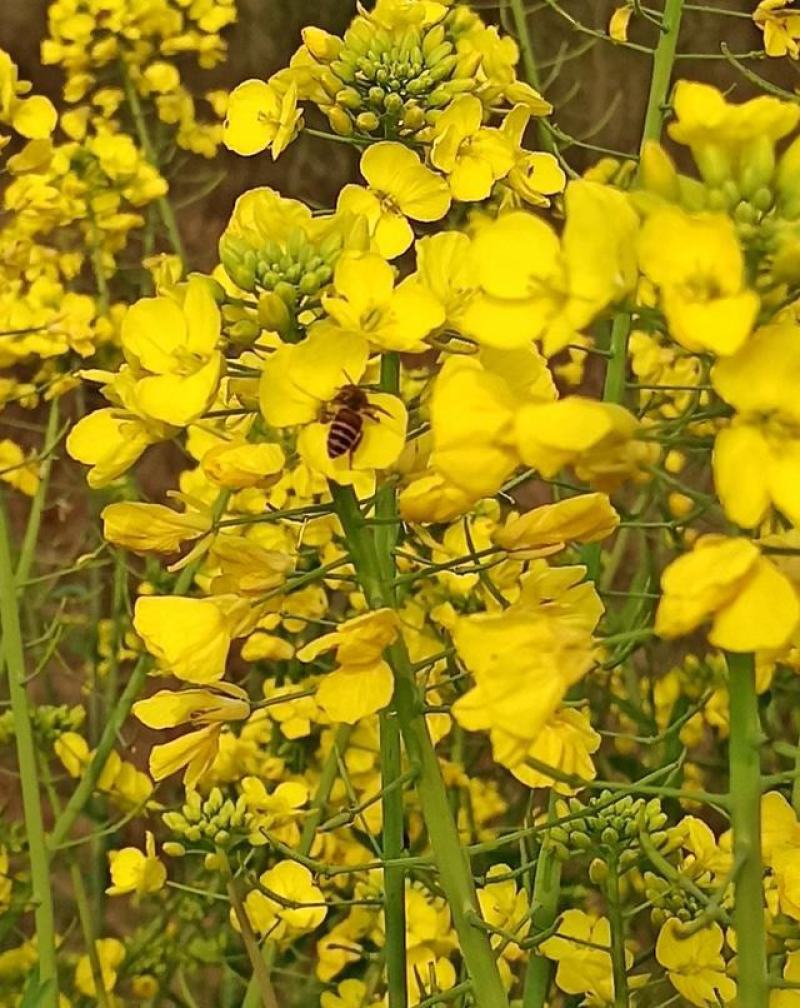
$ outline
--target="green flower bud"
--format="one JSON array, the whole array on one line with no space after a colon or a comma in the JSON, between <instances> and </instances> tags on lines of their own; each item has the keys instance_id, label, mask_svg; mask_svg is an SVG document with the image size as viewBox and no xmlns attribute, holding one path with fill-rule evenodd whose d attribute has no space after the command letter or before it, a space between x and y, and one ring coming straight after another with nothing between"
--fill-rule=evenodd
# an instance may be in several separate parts
<instances>
[{"instance_id":1,"label":"green flower bud","mask_svg":"<svg viewBox=\"0 0 800 1008\"><path fill-rule=\"evenodd\" d=\"M739 188L744 196L751 196L760 188L770 185L775 169L775 155L774 142L766 135L760 135L749 143L745 149L739 165Z\"/></svg>"},{"instance_id":2,"label":"green flower bud","mask_svg":"<svg viewBox=\"0 0 800 1008\"><path fill-rule=\"evenodd\" d=\"M163 853L170 857L180 858L186 855L186 849L181 843L173 841L167 841L162 844L162 849Z\"/></svg>"},{"instance_id":3,"label":"green flower bud","mask_svg":"<svg viewBox=\"0 0 800 1008\"><path fill-rule=\"evenodd\" d=\"M595 858L590 864L588 872L590 880L596 885L600 886L604 884L608 877L608 868L606 862L599 858Z\"/></svg>"},{"instance_id":4,"label":"green flower bud","mask_svg":"<svg viewBox=\"0 0 800 1008\"><path fill-rule=\"evenodd\" d=\"M367 133L371 133L378 129L380 122L379 118L374 112L366 111L358 114L356 118L356 127L362 132Z\"/></svg>"}]
</instances>

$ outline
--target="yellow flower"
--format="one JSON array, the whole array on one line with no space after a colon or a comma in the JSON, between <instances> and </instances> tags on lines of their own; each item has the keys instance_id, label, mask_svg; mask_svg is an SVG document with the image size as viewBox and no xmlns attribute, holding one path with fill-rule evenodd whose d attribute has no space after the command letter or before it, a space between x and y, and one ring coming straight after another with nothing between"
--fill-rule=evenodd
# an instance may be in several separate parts
<instances>
[{"instance_id":1,"label":"yellow flower","mask_svg":"<svg viewBox=\"0 0 800 1008\"><path fill-rule=\"evenodd\" d=\"M48 98L41 96L19 97L31 89L29 83L18 80L18 70L8 53L0 48L0 123L8 124L25 139L44 139L50 136L56 126L57 118L56 110Z\"/></svg>"},{"instance_id":2,"label":"yellow flower","mask_svg":"<svg viewBox=\"0 0 800 1008\"><path fill-rule=\"evenodd\" d=\"M565 774L579 777L587 781L595 778L596 770L591 755L600 747L601 737L591 726L588 710L564 708L555 712L542 727L538 735L527 750L526 757L555 768ZM572 794L576 789L563 781L556 779L523 761L509 767L512 774L529 788L550 787L560 794Z\"/></svg>"},{"instance_id":3,"label":"yellow flower","mask_svg":"<svg viewBox=\"0 0 800 1008\"><path fill-rule=\"evenodd\" d=\"M392 259L402 254L411 245L414 235L407 218L425 222L440 220L450 207L450 193L444 180L422 164L417 154L403 144L392 142L379 142L369 146L362 155L360 165L361 173L368 183L368 188L348 184L341 190L337 202L337 209L363 215L368 221L377 252L385 259Z\"/></svg>"},{"instance_id":4,"label":"yellow flower","mask_svg":"<svg viewBox=\"0 0 800 1008\"><path fill-rule=\"evenodd\" d=\"M87 477L88 486L96 489L106 486L123 474L135 463L148 446L161 440L161 436L142 420L132 416L120 415L118 410L111 408L102 408L82 417L70 431L66 441L66 448L72 458L91 467Z\"/></svg>"},{"instance_id":5,"label":"yellow flower","mask_svg":"<svg viewBox=\"0 0 800 1008\"><path fill-rule=\"evenodd\" d=\"M202 537L210 531L212 524L210 511L188 510L182 513L162 505L137 502L117 502L106 506L100 514L104 523L103 534L107 541L130 550L143 553L150 551L169 554L178 551L185 541Z\"/></svg>"},{"instance_id":6,"label":"yellow flower","mask_svg":"<svg viewBox=\"0 0 800 1008\"><path fill-rule=\"evenodd\" d=\"M26 460L23 450L17 443L9 439L2 439L0 443L0 479L29 496L33 496L39 484L38 468L36 462Z\"/></svg>"},{"instance_id":7,"label":"yellow flower","mask_svg":"<svg viewBox=\"0 0 800 1008\"><path fill-rule=\"evenodd\" d=\"M216 596L212 598L190 598L174 596L147 596L137 599L134 612L134 627L162 671L184 681L201 684L213 683L222 678L232 637L238 632L244 632L240 626L247 603L230 596Z\"/></svg>"},{"instance_id":8,"label":"yellow flower","mask_svg":"<svg viewBox=\"0 0 800 1008\"><path fill-rule=\"evenodd\" d=\"M231 93L229 97L223 135L223 141L229 149L241 155L249 156L269 148L274 161L297 135L302 113L297 107L297 88L291 81L283 88L273 81L266 82L256 79L250 79L238 85Z\"/></svg>"},{"instance_id":9,"label":"yellow flower","mask_svg":"<svg viewBox=\"0 0 800 1008\"><path fill-rule=\"evenodd\" d=\"M155 892L163 888L167 877L166 868L156 855L154 834L147 830L145 837L145 852L135 847L128 847L121 850L109 851L108 856L112 885L105 890L110 895L120 895L134 892L139 895Z\"/></svg>"},{"instance_id":10,"label":"yellow flower","mask_svg":"<svg viewBox=\"0 0 800 1008\"><path fill-rule=\"evenodd\" d=\"M736 997L736 983L726 975L724 959L721 952L724 938L722 930L718 924L712 923L691 934L682 935L680 922L675 918L669 918L660 930L656 945L656 959L666 970L670 981L675 988L690 1004L704 1008L718 1004L719 999L727 1003Z\"/></svg>"},{"instance_id":11,"label":"yellow flower","mask_svg":"<svg viewBox=\"0 0 800 1008\"><path fill-rule=\"evenodd\" d=\"M343 484L353 483L358 473L386 468L396 461L404 447L407 419L406 409L399 398L389 394L363 390L367 405L359 412L363 422L360 435L352 450L331 457L328 445L331 426L338 413L337 395L356 386L363 376L368 362L367 342L357 334L342 335L336 328L324 323L313 328L304 342L282 347L268 357L264 365L260 385L261 412L269 424L276 427L301 426L297 446L302 458L311 469Z\"/></svg>"},{"instance_id":12,"label":"yellow flower","mask_svg":"<svg viewBox=\"0 0 800 1008\"><path fill-rule=\"evenodd\" d=\"M539 947L542 954L557 962L556 985L567 994L587 994L596 998L599 1004L612 1004L614 999L614 986L610 953L606 951L610 946L610 926L608 920L590 915L579 909L570 909L563 913L559 921L557 934L545 940ZM632 965L633 955L626 949L625 957L627 966Z\"/></svg>"},{"instance_id":13,"label":"yellow flower","mask_svg":"<svg viewBox=\"0 0 800 1008\"><path fill-rule=\"evenodd\" d=\"M636 471L639 459L634 447L638 423L632 414L619 405L576 396L568 396L555 402L530 404L523 407L516 416L516 443L521 460L536 469L546 478L552 478L567 465L573 465L578 476L608 492Z\"/></svg>"},{"instance_id":14,"label":"yellow flower","mask_svg":"<svg viewBox=\"0 0 800 1008\"><path fill-rule=\"evenodd\" d=\"M626 3L614 9L609 22L608 31L610 38L616 42L626 42L628 35L628 28L634 9L632 3Z\"/></svg>"},{"instance_id":15,"label":"yellow flower","mask_svg":"<svg viewBox=\"0 0 800 1008\"><path fill-rule=\"evenodd\" d=\"M656 614L655 631L660 637L671 638L686 635L707 621L711 621L708 639L714 646L736 652L779 649L789 641L800 619L800 602L791 583L768 558L761 555L756 544L746 539L707 535L697 540L692 551L673 561L661 575L662 596Z\"/></svg>"},{"instance_id":16,"label":"yellow flower","mask_svg":"<svg viewBox=\"0 0 800 1008\"><path fill-rule=\"evenodd\" d=\"M433 444L431 464L447 481L473 500L493 495L520 462L517 446L516 421L521 405L526 402L546 402L553 399L556 393L547 365L535 348L530 347L501 351L485 348L478 357L452 356L443 364L435 380L431 405Z\"/></svg>"},{"instance_id":17,"label":"yellow flower","mask_svg":"<svg viewBox=\"0 0 800 1008\"><path fill-rule=\"evenodd\" d=\"M606 494L588 493L577 495L555 503L535 508L521 515L511 514L503 527L494 532L493 539L497 545L515 553L515 557L524 558L546 555L560 551L569 542L591 543L601 541L611 535L617 527L620 519Z\"/></svg>"},{"instance_id":18,"label":"yellow flower","mask_svg":"<svg viewBox=\"0 0 800 1008\"><path fill-rule=\"evenodd\" d=\"M644 224L639 241L639 261L644 274L660 289L662 305L672 337L688 350L695 352L709 351L719 355L736 353L750 335L759 307L759 297L745 286L744 257L731 220L727 216L710 214L689 214L676 207L664 207L653 212Z\"/></svg>"},{"instance_id":19,"label":"yellow flower","mask_svg":"<svg viewBox=\"0 0 800 1008\"><path fill-rule=\"evenodd\" d=\"M763 95L740 104L729 103L721 91L711 85L688 81L678 81L673 92L672 103L676 118L668 127L669 134L677 142L688 145L704 179L709 186L717 187L734 177L744 192L753 192L753 186L769 184L774 158L774 144L796 127L800 118L800 110L795 103L784 101L770 95Z\"/></svg>"},{"instance_id":20,"label":"yellow flower","mask_svg":"<svg viewBox=\"0 0 800 1008\"><path fill-rule=\"evenodd\" d=\"M712 371L712 382L720 396L737 411L730 425L716 436L713 459L715 488L728 517L740 526L752 528L764 520L772 504L795 524L800 524L800 406L792 392L796 376L800 376L800 351L797 326L785 321L761 328L737 354L716 363Z\"/></svg>"},{"instance_id":21,"label":"yellow flower","mask_svg":"<svg viewBox=\"0 0 800 1008\"><path fill-rule=\"evenodd\" d=\"M206 410L216 394L224 364L224 358L216 348L220 337L221 317L207 281L200 277L191 277L186 285L174 288L174 295L140 299L128 310L122 323L121 336L123 350L137 373L132 395L136 411L147 418L178 427L186 426Z\"/></svg>"},{"instance_id":22,"label":"yellow flower","mask_svg":"<svg viewBox=\"0 0 800 1008\"><path fill-rule=\"evenodd\" d=\"M800 12L789 5L789 0L761 0L753 13L753 19L764 35L764 47L768 56L777 57L788 55L793 59L797 59L800 54Z\"/></svg>"},{"instance_id":23,"label":"yellow flower","mask_svg":"<svg viewBox=\"0 0 800 1008\"><path fill-rule=\"evenodd\" d=\"M216 683L213 688L206 689L190 688L179 691L164 690L134 704L133 713L142 723L155 731L187 724L203 726L196 730L154 747L150 753L149 767L154 780L160 780L185 767L184 784L189 789L193 788L211 766L218 752L220 735L224 722L247 719L251 711L246 691L230 683Z\"/></svg>"},{"instance_id":24,"label":"yellow flower","mask_svg":"<svg viewBox=\"0 0 800 1008\"><path fill-rule=\"evenodd\" d=\"M314 930L325 919L327 912L322 892L313 882L313 878L308 868L294 861L287 860L279 863L261 875L259 880L266 893L256 890L251 891L245 899L245 909L255 931L279 941L283 938L299 935Z\"/></svg>"},{"instance_id":25,"label":"yellow flower","mask_svg":"<svg viewBox=\"0 0 800 1008\"><path fill-rule=\"evenodd\" d=\"M404 520L419 523L437 523L447 521L469 510L475 502L473 496L450 482L441 473L429 471L415 479L401 490L398 496L399 511Z\"/></svg>"},{"instance_id":26,"label":"yellow flower","mask_svg":"<svg viewBox=\"0 0 800 1008\"><path fill-rule=\"evenodd\" d=\"M297 658L304 662L310 662L329 650L336 650L337 668L325 675L317 691L316 701L332 721L352 724L386 706L391 699L394 687L394 681L391 669L382 656L385 648L397 638L397 617L392 609L379 609L346 621L334 632L322 636L307 644L297 652Z\"/></svg>"},{"instance_id":27,"label":"yellow flower","mask_svg":"<svg viewBox=\"0 0 800 1008\"><path fill-rule=\"evenodd\" d=\"M787 953L782 975L784 980L794 985L794 989L776 990L771 991L769 1001L769 1008L797 1008L800 1003L800 991L796 986L800 981L800 950L792 950Z\"/></svg>"},{"instance_id":28,"label":"yellow flower","mask_svg":"<svg viewBox=\"0 0 800 1008\"><path fill-rule=\"evenodd\" d=\"M492 864L486 875L486 884L478 890L478 899L482 915L487 924L514 934L520 941L526 937L530 928L530 918L528 898L524 888L518 886L514 877L508 878L511 869L507 864ZM498 934L493 934L491 940L493 947L501 949L501 954L512 962L519 959L525 954L518 945L506 941Z\"/></svg>"},{"instance_id":29,"label":"yellow flower","mask_svg":"<svg viewBox=\"0 0 800 1008\"><path fill-rule=\"evenodd\" d=\"M508 186L525 201L536 206L547 206L551 203L548 197L563 191L566 183L566 175L555 155L545 152L531 152L522 148L522 140L530 119L530 110L523 105L517 105L505 116L501 131L510 139L514 152L514 162L505 180Z\"/></svg>"},{"instance_id":30,"label":"yellow flower","mask_svg":"<svg viewBox=\"0 0 800 1008\"><path fill-rule=\"evenodd\" d=\"M561 240L545 222L524 210L507 213L479 229L472 246L482 291L491 299L485 307L490 311L496 301L525 306L528 313L528 338L541 338L544 352L549 356L562 349L600 313L632 291L638 278L635 249L638 219L624 194L608 186L578 179L568 185L565 194L566 223Z\"/></svg>"},{"instance_id":31,"label":"yellow flower","mask_svg":"<svg viewBox=\"0 0 800 1008\"><path fill-rule=\"evenodd\" d=\"M395 287L393 269L378 254L344 253L338 260L334 271L333 290L322 297L323 308L348 338L356 336L368 341L374 349L414 353L423 352L429 348L424 339L444 322L444 312L437 301L415 277L408 277Z\"/></svg>"},{"instance_id":32,"label":"yellow flower","mask_svg":"<svg viewBox=\"0 0 800 1008\"><path fill-rule=\"evenodd\" d=\"M112 992L117 982L118 969L125 957L125 947L122 942L114 938L104 938L95 940L96 955L99 961L103 988L108 993ZM98 994L88 954L80 957L76 966L74 982L77 990L87 997L96 999Z\"/></svg>"},{"instance_id":33,"label":"yellow flower","mask_svg":"<svg viewBox=\"0 0 800 1008\"><path fill-rule=\"evenodd\" d=\"M563 699L567 689L581 678L593 664L595 658L590 629L580 619L566 618L568 609L557 602L549 603L536 596L535 577L518 602L499 613L483 613L459 618L451 633L460 659L473 676L475 685L454 703L452 713L460 725L470 731L489 730L495 760L511 768L523 762L531 745ZM565 568L558 572L569 577L571 572L581 579L585 568ZM599 606L594 623L603 610Z\"/></svg>"},{"instance_id":34,"label":"yellow flower","mask_svg":"<svg viewBox=\"0 0 800 1008\"><path fill-rule=\"evenodd\" d=\"M224 441L203 453L201 464L204 472L212 482L221 487L235 490L268 484L270 480L282 471L285 463L285 455L280 446L273 443L249 443L243 439L235 438L229 441Z\"/></svg>"},{"instance_id":35,"label":"yellow flower","mask_svg":"<svg viewBox=\"0 0 800 1008\"><path fill-rule=\"evenodd\" d=\"M250 814L249 824L250 830L249 841L258 847L270 842L271 836L291 846L296 845L300 837L296 822L302 815L302 807L308 802L309 796L308 786L298 781L282 781L269 793L260 778L250 776L242 778L240 786Z\"/></svg>"},{"instance_id":36,"label":"yellow flower","mask_svg":"<svg viewBox=\"0 0 800 1008\"><path fill-rule=\"evenodd\" d=\"M514 149L507 135L500 129L483 126L483 105L479 99L471 95L462 95L455 99L436 121L432 133L431 162L437 168L447 174L451 192L455 199L466 202L483 200L488 196L494 183L509 172L514 162Z\"/></svg>"}]
</instances>

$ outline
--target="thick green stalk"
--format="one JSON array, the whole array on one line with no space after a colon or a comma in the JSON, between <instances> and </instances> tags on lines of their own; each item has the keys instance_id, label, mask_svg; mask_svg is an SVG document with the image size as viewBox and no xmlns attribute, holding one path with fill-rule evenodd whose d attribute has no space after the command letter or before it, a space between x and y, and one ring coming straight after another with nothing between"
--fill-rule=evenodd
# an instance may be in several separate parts
<instances>
[{"instance_id":1,"label":"thick green stalk","mask_svg":"<svg viewBox=\"0 0 800 1008\"><path fill-rule=\"evenodd\" d=\"M733 831L733 852L737 870L733 916L734 929L737 936L737 962L738 1004L758 1008L767 1004L768 996L764 913L763 869L761 847L761 781L760 748L763 742L756 689L753 655L728 653L727 658L729 677L730 720L729 755L730 781L730 806Z\"/></svg>"},{"instance_id":2,"label":"thick green stalk","mask_svg":"<svg viewBox=\"0 0 800 1008\"><path fill-rule=\"evenodd\" d=\"M404 846L404 819L403 788L395 785L402 772L401 734L396 711L390 708L380 714L380 757L382 790L382 857L388 860L397 860L402 857ZM408 999L407 982L406 943L405 872L401 863L384 868L384 921L388 1008L407 1008ZM379 488L376 498L375 515L382 522L374 528L373 534L376 554L384 558L385 572L392 580L396 573L394 555L398 526L396 496L391 484ZM384 392L395 395L399 392L400 370L399 354L393 353L382 356L380 388ZM370 605L381 606L383 596L370 600Z\"/></svg>"},{"instance_id":3,"label":"thick green stalk","mask_svg":"<svg viewBox=\"0 0 800 1008\"><path fill-rule=\"evenodd\" d=\"M0 625L2 629L2 652L8 674L10 701L14 719L16 745L29 857L39 964L39 978L42 988L37 1004L45 1008L54 1008L58 999L58 987L52 895L50 890L48 860L40 799L40 791L30 709L26 686L26 672L19 612L4 501L0 496Z\"/></svg>"},{"instance_id":4,"label":"thick green stalk","mask_svg":"<svg viewBox=\"0 0 800 1008\"><path fill-rule=\"evenodd\" d=\"M474 882L467 854L461 843L449 803L437 756L427 726L408 653L401 639L386 650L395 676L393 708L396 712L408 757L418 771L417 788L434 859L459 939L461 951L473 988L476 1003L482 1008L508 1008L508 1000L486 930L475 926L474 921L480 914ZM365 525L352 489L331 484L331 491L338 516L343 526L357 574L371 606L393 605L390 557L378 555L371 530Z\"/></svg>"},{"instance_id":5,"label":"thick green stalk","mask_svg":"<svg viewBox=\"0 0 800 1008\"><path fill-rule=\"evenodd\" d=\"M545 833L538 855L532 897L532 915L531 919L533 934L545 932L552 928L557 918L560 890L561 864L555 854L554 848ZM532 948L527 964L523 990L522 1008L543 1008L547 1001L553 974L553 962ZM555 801L552 791L549 806L549 819L553 819L555 815Z\"/></svg>"},{"instance_id":6,"label":"thick green stalk","mask_svg":"<svg viewBox=\"0 0 800 1008\"><path fill-rule=\"evenodd\" d=\"M642 141L659 140L665 115L682 16L684 0L666 0L663 12L661 34L654 55L649 94L642 134Z\"/></svg>"},{"instance_id":7,"label":"thick green stalk","mask_svg":"<svg viewBox=\"0 0 800 1008\"><path fill-rule=\"evenodd\" d=\"M605 885L610 928L612 969L614 985L614 1008L629 1008L626 960L625 937L625 927L620 892L618 863L612 859L608 865L608 876Z\"/></svg>"}]
</instances>

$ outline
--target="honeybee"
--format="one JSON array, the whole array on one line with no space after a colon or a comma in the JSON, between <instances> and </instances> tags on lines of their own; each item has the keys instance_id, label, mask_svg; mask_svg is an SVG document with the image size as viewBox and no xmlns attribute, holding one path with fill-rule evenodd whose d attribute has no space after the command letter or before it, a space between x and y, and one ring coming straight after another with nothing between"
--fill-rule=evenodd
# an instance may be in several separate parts
<instances>
[{"instance_id":1,"label":"honeybee","mask_svg":"<svg viewBox=\"0 0 800 1008\"><path fill-rule=\"evenodd\" d=\"M366 391L355 384L350 383L341 387L327 406L322 419L330 422L326 445L328 457L333 460L347 453L352 457L362 440L365 418L377 423L380 414L389 415L387 411L381 407L370 403Z\"/></svg>"}]
</instances>

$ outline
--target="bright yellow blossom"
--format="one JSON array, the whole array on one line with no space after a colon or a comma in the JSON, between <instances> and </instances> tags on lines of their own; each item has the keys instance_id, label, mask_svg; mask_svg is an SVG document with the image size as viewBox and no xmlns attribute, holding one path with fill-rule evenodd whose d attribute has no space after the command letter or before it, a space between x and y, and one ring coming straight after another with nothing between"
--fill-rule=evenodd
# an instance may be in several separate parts
<instances>
[{"instance_id":1,"label":"bright yellow blossom","mask_svg":"<svg viewBox=\"0 0 800 1008\"><path fill-rule=\"evenodd\" d=\"M482 125L483 107L479 99L470 95L461 95L441 115L434 126L431 153L431 163L447 175L453 198L465 202L483 200L488 196L494 183L509 172L514 162L514 149L509 138L502 130Z\"/></svg>"},{"instance_id":2,"label":"bright yellow blossom","mask_svg":"<svg viewBox=\"0 0 800 1008\"><path fill-rule=\"evenodd\" d=\"M139 502L115 502L105 507L101 514L104 525L103 533L106 540L135 552L145 552L172 553L177 551L185 541L202 537L210 531L212 523L210 512L188 509L182 513L162 505Z\"/></svg>"},{"instance_id":3,"label":"bright yellow blossom","mask_svg":"<svg viewBox=\"0 0 800 1008\"><path fill-rule=\"evenodd\" d=\"M252 79L239 84L230 94L223 136L225 146L237 153L246 156L256 154L268 147L274 161L295 137L300 123L301 113L297 108L297 88L292 82L282 89L275 82Z\"/></svg>"},{"instance_id":4,"label":"bright yellow blossom","mask_svg":"<svg viewBox=\"0 0 800 1008\"><path fill-rule=\"evenodd\" d=\"M368 188L350 184L343 187L337 200L337 208L367 217L377 252L384 258L390 260L402 254L411 245L414 235L408 219L426 222L442 219L450 205L450 193L444 180L422 164L417 154L402 144L393 142L379 142L368 147L361 156L360 169L368 184Z\"/></svg>"},{"instance_id":5,"label":"bright yellow blossom","mask_svg":"<svg viewBox=\"0 0 800 1008\"><path fill-rule=\"evenodd\" d=\"M556 983L560 989L569 994L587 994L593 996L598 1004L611 1004L615 995L610 953L610 926L607 918L598 918L578 909L569 909L561 915L556 935L546 939L539 947L542 954L557 962ZM633 955L626 949L625 959L628 966L632 963Z\"/></svg>"},{"instance_id":6,"label":"bright yellow blossom","mask_svg":"<svg viewBox=\"0 0 800 1008\"><path fill-rule=\"evenodd\" d=\"M147 830L145 838L145 851L132 847L110 851L108 855L112 885L105 890L110 895L120 895L128 893L135 893L139 895L156 892L164 886L167 875L166 868L156 855L154 834Z\"/></svg>"},{"instance_id":7,"label":"bright yellow blossom","mask_svg":"<svg viewBox=\"0 0 800 1008\"><path fill-rule=\"evenodd\" d=\"M693 550L674 560L663 573L661 581L662 595L656 615L655 632L666 639L685 635L710 619L709 640L714 646L737 652L746 652L764 649L779 649L789 641L800 619L800 602L791 581L766 557L761 555L756 544L746 539L707 535L697 540Z\"/></svg>"},{"instance_id":8,"label":"bright yellow blossom","mask_svg":"<svg viewBox=\"0 0 800 1008\"><path fill-rule=\"evenodd\" d=\"M299 935L315 929L324 920L327 913L322 892L313 882L313 878L308 868L294 861L286 860L279 863L261 875L259 880L264 890L252 890L245 899L245 909L253 927L259 934L268 935L275 940Z\"/></svg>"},{"instance_id":9,"label":"bright yellow blossom","mask_svg":"<svg viewBox=\"0 0 800 1008\"><path fill-rule=\"evenodd\" d=\"M122 942L115 938L104 938L95 940L96 955L100 965L102 984L107 995L115 989L119 968L125 957L125 947ZM82 994L90 998L97 998L98 994L88 953L80 957L76 966L74 981L76 989Z\"/></svg>"},{"instance_id":10,"label":"bright yellow blossom","mask_svg":"<svg viewBox=\"0 0 800 1008\"><path fill-rule=\"evenodd\" d=\"M714 922L690 934L683 934L679 920L670 917L661 929L656 945L656 959L666 970L670 981L676 989L690 1004L705 1008L718 1004L718 998L727 1003L736 997L736 983L725 973L725 963L721 953L724 935L720 926Z\"/></svg>"},{"instance_id":11,"label":"bright yellow blossom","mask_svg":"<svg viewBox=\"0 0 800 1008\"><path fill-rule=\"evenodd\" d=\"M137 376L131 395L136 410L146 418L179 427L189 424L206 410L215 396L225 360L217 349L221 323L220 314L207 282L199 277L192 277L182 289L176 287L174 295L141 299L129 309L123 321L121 335L123 349Z\"/></svg>"},{"instance_id":12,"label":"bright yellow blossom","mask_svg":"<svg viewBox=\"0 0 800 1008\"><path fill-rule=\"evenodd\" d=\"M327 448L329 430L337 411L336 396L344 388L358 384L365 372L368 360L367 342L356 333L345 338L332 326L323 324L314 328L302 343L282 347L268 357L264 365L260 385L261 411L268 423L276 427L301 426L297 449L311 469L342 483L353 483L356 473L389 467L398 457L404 445L407 417L405 407L398 397L385 393L365 391L368 406L364 412L361 436L353 451L331 458Z\"/></svg>"},{"instance_id":13,"label":"bright yellow blossom","mask_svg":"<svg viewBox=\"0 0 800 1008\"><path fill-rule=\"evenodd\" d=\"M539 507L519 515L512 514L501 528L494 533L493 539L500 546L522 557L547 555L563 549L566 543L575 541L584 543L601 541L611 535L618 525L620 520L607 495L599 493L578 494L552 504Z\"/></svg>"},{"instance_id":14,"label":"bright yellow blossom","mask_svg":"<svg viewBox=\"0 0 800 1008\"><path fill-rule=\"evenodd\" d=\"M796 378L800 373L800 349L798 345L798 326L785 322L760 328L738 353L717 362L712 370L712 381L716 390L736 411L730 425L718 433L714 446L713 463L715 488L728 517L741 526L751 528L760 524L772 504L795 524L800 523L800 405L792 391Z\"/></svg>"},{"instance_id":15,"label":"bright yellow blossom","mask_svg":"<svg viewBox=\"0 0 800 1008\"><path fill-rule=\"evenodd\" d=\"M691 215L675 207L665 207L652 213L644 224L639 241L639 258L643 272L660 290L662 304L672 338L692 352L708 351L722 356L734 353L744 344L751 332L759 307L759 296L745 285L744 256L731 221L727 216L708 214Z\"/></svg>"},{"instance_id":16,"label":"bright yellow blossom","mask_svg":"<svg viewBox=\"0 0 800 1008\"><path fill-rule=\"evenodd\" d=\"M316 695L317 702L332 720L351 724L385 707L390 701L395 686L391 668L382 656L385 649L397 637L397 618L392 609L379 609L346 621L334 632L318 637L298 651L297 658L304 662L311 662L327 651L336 649L337 669L324 675Z\"/></svg>"},{"instance_id":17,"label":"bright yellow blossom","mask_svg":"<svg viewBox=\"0 0 800 1008\"><path fill-rule=\"evenodd\" d=\"M143 640L146 648L155 658L161 670L187 682L202 684L213 683L222 678L232 638L237 632L243 632L242 621L248 619L244 602L232 596L217 596L209 598L192 598L173 596L147 596L137 599L134 614L134 627Z\"/></svg>"},{"instance_id":18,"label":"bright yellow blossom","mask_svg":"<svg viewBox=\"0 0 800 1008\"><path fill-rule=\"evenodd\" d=\"M395 286L393 270L381 257L373 254L346 253L338 260L334 273L332 291L322 297L324 309L348 339L357 336L368 341L374 349L417 353L429 349L425 339L444 322L444 313L440 305L415 277L408 277Z\"/></svg>"},{"instance_id":19,"label":"bright yellow blossom","mask_svg":"<svg viewBox=\"0 0 800 1008\"><path fill-rule=\"evenodd\" d=\"M787 55L796 60L800 54L800 13L785 0L761 0L753 13L753 19L764 35L764 49L769 57L778 57Z\"/></svg>"}]
</instances>

